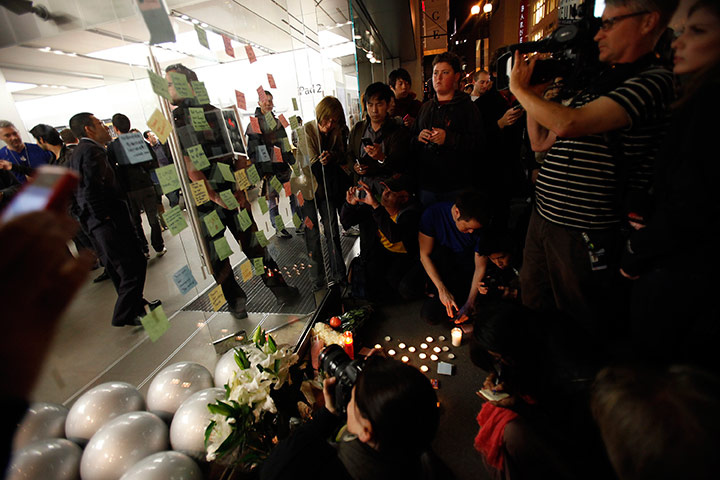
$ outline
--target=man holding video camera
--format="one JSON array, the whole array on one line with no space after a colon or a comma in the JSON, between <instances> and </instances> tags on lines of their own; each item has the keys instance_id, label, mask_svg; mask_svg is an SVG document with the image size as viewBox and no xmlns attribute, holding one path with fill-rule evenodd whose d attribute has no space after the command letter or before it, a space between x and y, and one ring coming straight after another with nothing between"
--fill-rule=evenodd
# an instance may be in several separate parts
<instances>
[{"instance_id":1,"label":"man holding video camera","mask_svg":"<svg viewBox=\"0 0 720 480\"><path fill-rule=\"evenodd\" d=\"M672 74L659 64L653 50L677 6L677 0L608 0L602 16L601 25L594 39L598 43L599 59L607 68L573 98L568 107L542 98L543 85L531 85L530 80L538 57L528 60L516 51L509 87L527 113L528 130L534 151L549 150L536 184L536 207L529 224L521 276L522 300L526 306L539 310L557 308L572 316L585 331L600 341L609 334L608 309L618 302L609 302L611 281L619 282L616 265L621 244L620 227L625 216L632 211L631 199L641 197L647 192L651 179L654 159L668 124L669 107L673 99Z\"/></svg>"}]
</instances>

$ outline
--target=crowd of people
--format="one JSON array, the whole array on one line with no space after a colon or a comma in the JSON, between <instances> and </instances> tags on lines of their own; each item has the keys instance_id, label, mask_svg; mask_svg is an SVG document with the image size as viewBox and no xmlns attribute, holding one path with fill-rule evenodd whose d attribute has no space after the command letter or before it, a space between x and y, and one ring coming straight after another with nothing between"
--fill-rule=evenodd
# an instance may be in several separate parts
<instances>
[{"instance_id":1,"label":"crowd of people","mask_svg":"<svg viewBox=\"0 0 720 480\"><path fill-rule=\"evenodd\" d=\"M280 195L269 187L272 176L291 186L290 208L301 217L314 288L349 281L351 294L377 303L422 299L421 318L431 324L473 324L472 360L489 374L483 386L490 399L477 417L481 428L475 444L493 478L608 478L611 466L621 479L710 478L718 469L710 447L718 445L720 430L716 343L720 339L719 308L712 298L716 287L713 225L720 219L720 204L711 191L719 169L711 154L720 82L720 9L714 0L699 0L690 8L683 32L676 32L672 65L654 51L677 6L677 0L608 0L596 36L601 68L577 91L563 90L561 79L534 85L531 74L541 57L515 53L508 91L498 92L492 72L476 71L465 93L460 59L448 51L433 59L433 96L422 104L412 92L412 78L403 68L391 72L388 83L369 84L362 97L364 117L348 127L340 100L328 95L317 104L314 118L293 130L291 150L285 129L273 112L273 94L262 93L248 135L248 159L227 161L235 169L257 164L278 236L291 237L283 225L275 225ZM31 130L38 145L23 143L12 123L0 121L0 136L8 145L0 151L0 201L5 203L39 164L62 163L82 173L72 213L119 292L112 325L135 325L143 311L156 305L142 297L149 248L139 216L144 211L152 230L151 243L158 257L166 253L158 213L159 195L149 171L174 159L149 131L144 134L154 163L130 164L104 124L90 113L80 113L70 119L70 130L80 142L74 147L52 128L41 124ZM204 183L211 201L198 206L201 216L217 214L249 258L261 257L268 268L262 279L280 301L293 301L299 291L286 284L267 249L256 241L257 226L238 228L236 211L219 194L229 188L240 208L249 208L249 196L214 171L226 159L215 155L212 166L201 168L184 155L190 181ZM387 428L366 406L352 404L353 429L366 451L340 454L330 470L363 479L379 475L377 467L357 469L358 457L385 466L391 445L377 436ZM200 143L210 159L212 152L189 126L191 101L173 88L174 74L196 82L196 73L179 64L166 68L174 107L173 122L184 149ZM212 271L235 317L244 318L246 298L227 259L212 255ZM339 228L359 227L360 255L346 272ZM403 466L428 447L438 423L431 419L424 427ZM130 133L130 120L120 113L112 121L118 136ZM325 416L302 434L325 432L332 422ZM329 266L322 260L320 223L327 240ZM364 403L370 400L362 376L356 387ZM208 233L209 244L224 236L224 229ZM279 450L288 459L294 448L285 443ZM200 106L207 116L217 109L208 104ZM277 472L291 467L275 462Z\"/></svg>"}]
</instances>

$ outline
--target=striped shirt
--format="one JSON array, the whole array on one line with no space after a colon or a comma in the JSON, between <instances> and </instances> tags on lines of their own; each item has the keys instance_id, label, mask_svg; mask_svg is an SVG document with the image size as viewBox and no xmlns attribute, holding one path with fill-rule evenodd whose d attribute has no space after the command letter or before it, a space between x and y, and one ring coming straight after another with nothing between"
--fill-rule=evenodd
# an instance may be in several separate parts
<instances>
[{"instance_id":1,"label":"striped shirt","mask_svg":"<svg viewBox=\"0 0 720 480\"><path fill-rule=\"evenodd\" d=\"M536 204L538 213L550 222L574 228L593 230L611 228L620 224L619 197L620 161L625 169L622 176L626 181L626 188L645 191L650 187L654 166L654 160L669 125L669 107L674 97L672 74L666 68L651 66L626 80L608 93L602 94L618 103L628 114L631 124L622 130L572 138L558 138L549 151L538 176L536 186ZM591 102L602 95L595 93L582 93L571 102L570 107L576 108Z\"/></svg>"}]
</instances>

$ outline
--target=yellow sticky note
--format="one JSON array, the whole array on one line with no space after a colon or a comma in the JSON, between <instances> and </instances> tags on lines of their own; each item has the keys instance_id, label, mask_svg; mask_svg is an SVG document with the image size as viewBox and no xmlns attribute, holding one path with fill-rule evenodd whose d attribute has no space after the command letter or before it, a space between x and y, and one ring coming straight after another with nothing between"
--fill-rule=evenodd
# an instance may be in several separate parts
<instances>
[{"instance_id":1,"label":"yellow sticky note","mask_svg":"<svg viewBox=\"0 0 720 480\"><path fill-rule=\"evenodd\" d=\"M246 282L253 278L253 273L252 264L250 261L246 261L241 264L240 268L241 272L241 276L244 282Z\"/></svg>"},{"instance_id":2,"label":"yellow sticky note","mask_svg":"<svg viewBox=\"0 0 720 480\"><path fill-rule=\"evenodd\" d=\"M234 174L238 189L242 190L246 190L250 185L250 183L245 169L240 169L242 170L235 171Z\"/></svg>"},{"instance_id":3,"label":"yellow sticky note","mask_svg":"<svg viewBox=\"0 0 720 480\"><path fill-rule=\"evenodd\" d=\"M208 293L211 304L214 311L218 311L226 302L226 301L221 285L218 285Z\"/></svg>"},{"instance_id":4,"label":"yellow sticky note","mask_svg":"<svg viewBox=\"0 0 720 480\"><path fill-rule=\"evenodd\" d=\"M155 110L148 120L147 125L156 135L161 144L164 144L172 131L172 125L164 116L159 109L155 109Z\"/></svg>"},{"instance_id":5,"label":"yellow sticky note","mask_svg":"<svg viewBox=\"0 0 720 480\"><path fill-rule=\"evenodd\" d=\"M195 182L191 182L190 186L193 197L197 206L199 206L209 201L209 195L204 180Z\"/></svg>"}]
</instances>

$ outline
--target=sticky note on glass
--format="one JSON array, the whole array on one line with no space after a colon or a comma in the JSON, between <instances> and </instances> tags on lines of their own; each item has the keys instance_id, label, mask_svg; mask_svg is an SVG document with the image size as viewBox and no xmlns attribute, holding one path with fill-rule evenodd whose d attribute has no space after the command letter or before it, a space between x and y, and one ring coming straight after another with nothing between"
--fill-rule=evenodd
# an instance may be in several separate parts
<instances>
[{"instance_id":1,"label":"sticky note on glass","mask_svg":"<svg viewBox=\"0 0 720 480\"><path fill-rule=\"evenodd\" d=\"M203 220L208 231L211 236L214 236L224 229L224 226L218 215L216 211L213 210L212 212L204 216Z\"/></svg>"},{"instance_id":2,"label":"sticky note on glass","mask_svg":"<svg viewBox=\"0 0 720 480\"><path fill-rule=\"evenodd\" d=\"M278 115L278 119L283 127L286 128L290 125L288 121L283 114Z\"/></svg>"},{"instance_id":3,"label":"sticky note on glass","mask_svg":"<svg viewBox=\"0 0 720 480\"><path fill-rule=\"evenodd\" d=\"M299 206L302 207L304 204L305 203L302 191L298 191L296 194L296 199Z\"/></svg>"},{"instance_id":4,"label":"sticky note on glass","mask_svg":"<svg viewBox=\"0 0 720 480\"><path fill-rule=\"evenodd\" d=\"M216 164L220 172L223 179L229 182L234 182L235 178L233 174L229 165L225 163L221 162L217 162Z\"/></svg>"},{"instance_id":5,"label":"sticky note on glass","mask_svg":"<svg viewBox=\"0 0 720 480\"><path fill-rule=\"evenodd\" d=\"M275 218L275 225L276 229L281 230L285 228L284 222L281 216L282 215L276 215Z\"/></svg>"},{"instance_id":6,"label":"sticky note on glass","mask_svg":"<svg viewBox=\"0 0 720 480\"><path fill-rule=\"evenodd\" d=\"M199 43L206 48L209 49L209 44L207 36L207 32L198 25L195 25L195 29L198 39Z\"/></svg>"},{"instance_id":7,"label":"sticky note on glass","mask_svg":"<svg viewBox=\"0 0 720 480\"><path fill-rule=\"evenodd\" d=\"M192 273L188 265L185 265L179 270L173 274L173 280L182 295L184 295L196 286L197 286L197 282Z\"/></svg>"},{"instance_id":8,"label":"sticky note on glass","mask_svg":"<svg viewBox=\"0 0 720 480\"><path fill-rule=\"evenodd\" d=\"M157 107L148 120L147 125L156 135L160 143L164 144L172 131L172 125L159 110Z\"/></svg>"},{"instance_id":9,"label":"sticky note on glass","mask_svg":"<svg viewBox=\"0 0 720 480\"><path fill-rule=\"evenodd\" d=\"M250 185L245 168L240 170L236 171L235 170L234 175L237 187L241 190L246 190Z\"/></svg>"},{"instance_id":10,"label":"sticky note on glass","mask_svg":"<svg viewBox=\"0 0 720 480\"><path fill-rule=\"evenodd\" d=\"M289 141L287 137L283 137L282 139L283 145L282 151L285 152L290 152L291 150L290 142Z\"/></svg>"},{"instance_id":11,"label":"sticky note on glass","mask_svg":"<svg viewBox=\"0 0 720 480\"><path fill-rule=\"evenodd\" d=\"M240 270L241 276L243 281L246 282L252 279L253 275L253 271L251 262L250 261L246 261L240 264Z\"/></svg>"},{"instance_id":12,"label":"sticky note on glass","mask_svg":"<svg viewBox=\"0 0 720 480\"><path fill-rule=\"evenodd\" d=\"M246 53L249 60L251 64L257 61L257 59L253 49L251 45L246 45L245 48Z\"/></svg>"},{"instance_id":13,"label":"sticky note on glass","mask_svg":"<svg viewBox=\"0 0 720 480\"><path fill-rule=\"evenodd\" d=\"M219 195L225 204L229 209L233 210L238 209L239 205L232 191L228 189L219 193Z\"/></svg>"},{"instance_id":14,"label":"sticky note on glass","mask_svg":"<svg viewBox=\"0 0 720 480\"><path fill-rule=\"evenodd\" d=\"M185 75L172 71L167 74L170 76L170 81L172 85L175 89L179 97L184 98L190 98L194 97L194 95L189 84Z\"/></svg>"},{"instance_id":15,"label":"sticky note on glass","mask_svg":"<svg viewBox=\"0 0 720 480\"><path fill-rule=\"evenodd\" d=\"M237 107L243 110L246 110L247 108L245 96L242 92L235 90L236 100Z\"/></svg>"},{"instance_id":16,"label":"sticky note on glass","mask_svg":"<svg viewBox=\"0 0 720 480\"><path fill-rule=\"evenodd\" d=\"M188 110L190 114L191 122L193 129L197 131L202 131L211 129L206 119L203 109L199 107L189 107Z\"/></svg>"},{"instance_id":17,"label":"sticky note on glass","mask_svg":"<svg viewBox=\"0 0 720 480\"><path fill-rule=\"evenodd\" d=\"M225 53L229 56L234 58L235 56L234 50L232 46L231 39L227 36L223 34L222 33L222 37L225 50Z\"/></svg>"},{"instance_id":18,"label":"sticky note on glass","mask_svg":"<svg viewBox=\"0 0 720 480\"><path fill-rule=\"evenodd\" d=\"M256 237L260 246L264 248L268 245L268 241L263 231L259 230L255 232Z\"/></svg>"},{"instance_id":19,"label":"sticky note on glass","mask_svg":"<svg viewBox=\"0 0 720 480\"><path fill-rule=\"evenodd\" d=\"M258 119L254 116L250 116L250 123L252 128L252 132L255 133L261 133L261 131Z\"/></svg>"},{"instance_id":20,"label":"sticky note on glass","mask_svg":"<svg viewBox=\"0 0 720 480\"><path fill-rule=\"evenodd\" d=\"M264 266L263 258L261 257L256 257L258 258L253 258L252 261L253 271L256 276L260 276L264 274L265 273Z\"/></svg>"},{"instance_id":21,"label":"sticky note on glass","mask_svg":"<svg viewBox=\"0 0 720 480\"><path fill-rule=\"evenodd\" d=\"M216 287L209 292L208 296L214 311L218 311L226 302L226 301L221 285L217 285Z\"/></svg>"},{"instance_id":22,"label":"sticky note on glass","mask_svg":"<svg viewBox=\"0 0 720 480\"><path fill-rule=\"evenodd\" d=\"M257 171L257 169L255 165L251 165L246 171L247 171L247 175L249 182L253 185L257 184L260 180L260 177Z\"/></svg>"},{"instance_id":23,"label":"sticky note on glass","mask_svg":"<svg viewBox=\"0 0 720 480\"><path fill-rule=\"evenodd\" d=\"M290 182L285 182L283 185L286 196L289 197L292 195L292 190Z\"/></svg>"},{"instance_id":24,"label":"sticky note on glass","mask_svg":"<svg viewBox=\"0 0 720 480\"><path fill-rule=\"evenodd\" d=\"M203 82L199 81L192 81L191 84L194 92L199 104L210 104L209 96L206 88Z\"/></svg>"},{"instance_id":25,"label":"sticky note on glass","mask_svg":"<svg viewBox=\"0 0 720 480\"><path fill-rule=\"evenodd\" d=\"M308 217L306 217L304 222L307 228L311 230L314 228L314 224L310 218Z\"/></svg>"},{"instance_id":26,"label":"sticky note on glass","mask_svg":"<svg viewBox=\"0 0 720 480\"><path fill-rule=\"evenodd\" d=\"M242 209L238 215L237 215L240 227L242 231L246 231L252 225L252 221L250 216L247 210L246 209Z\"/></svg>"},{"instance_id":27,"label":"sticky note on glass","mask_svg":"<svg viewBox=\"0 0 720 480\"><path fill-rule=\"evenodd\" d=\"M298 109L298 104L297 99L293 97L291 100L292 100L293 110L297 111L299 108Z\"/></svg>"},{"instance_id":28,"label":"sticky note on glass","mask_svg":"<svg viewBox=\"0 0 720 480\"><path fill-rule=\"evenodd\" d=\"M260 196L262 197L258 197L257 201L261 211L263 214L267 213L269 209L267 201L264 197Z\"/></svg>"},{"instance_id":29,"label":"sticky note on glass","mask_svg":"<svg viewBox=\"0 0 720 480\"><path fill-rule=\"evenodd\" d=\"M276 178L278 177L273 176L270 181L270 184L273 189L279 194L283 191L283 187L281 182Z\"/></svg>"},{"instance_id":30,"label":"sticky note on glass","mask_svg":"<svg viewBox=\"0 0 720 480\"><path fill-rule=\"evenodd\" d=\"M297 130L295 129L299 128L299 123L297 117L298 116L292 115L289 120L289 124L292 130Z\"/></svg>"},{"instance_id":31,"label":"sticky note on glass","mask_svg":"<svg viewBox=\"0 0 720 480\"><path fill-rule=\"evenodd\" d=\"M302 221L296 212L293 215L293 223L296 229L300 228L303 222Z\"/></svg>"},{"instance_id":32,"label":"sticky note on glass","mask_svg":"<svg viewBox=\"0 0 720 480\"><path fill-rule=\"evenodd\" d=\"M232 255L232 251L225 237L221 237L213 241L214 246L217 254L220 261L224 260Z\"/></svg>"},{"instance_id":33,"label":"sticky note on glass","mask_svg":"<svg viewBox=\"0 0 720 480\"><path fill-rule=\"evenodd\" d=\"M293 176L298 177L301 175L299 163L297 161L295 164L291 165Z\"/></svg>"},{"instance_id":34,"label":"sticky note on glass","mask_svg":"<svg viewBox=\"0 0 720 480\"><path fill-rule=\"evenodd\" d=\"M164 194L170 193L179 189L181 185L175 169L175 166L171 164L154 170L159 182L162 190Z\"/></svg>"},{"instance_id":35,"label":"sticky note on glass","mask_svg":"<svg viewBox=\"0 0 720 480\"><path fill-rule=\"evenodd\" d=\"M176 39L173 28L164 5L158 0L145 0L137 2L145 23L150 33L150 44L154 45L167 42L174 43Z\"/></svg>"},{"instance_id":36,"label":"sticky note on glass","mask_svg":"<svg viewBox=\"0 0 720 480\"><path fill-rule=\"evenodd\" d=\"M273 112L267 112L264 117L266 122L266 123L271 130L275 130L276 126L277 128L277 123L272 113Z\"/></svg>"},{"instance_id":37,"label":"sticky note on glass","mask_svg":"<svg viewBox=\"0 0 720 480\"><path fill-rule=\"evenodd\" d=\"M257 147L256 153L257 151L256 160L259 162L270 162L271 160L267 150L267 146L260 144Z\"/></svg>"},{"instance_id":38,"label":"sticky note on glass","mask_svg":"<svg viewBox=\"0 0 720 480\"><path fill-rule=\"evenodd\" d=\"M272 74L268 73L267 75L268 81L270 88L275 89L277 88L276 83Z\"/></svg>"},{"instance_id":39,"label":"sticky note on glass","mask_svg":"<svg viewBox=\"0 0 720 480\"><path fill-rule=\"evenodd\" d=\"M168 83L164 77L160 76L149 70L148 69L148 73L151 84L153 90L158 96L162 96L168 100L172 100L169 91L168 87Z\"/></svg>"},{"instance_id":40,"label":"sticky note on glass","mask_svg":"<svg viewBox=\"0 0 720 480\"><path fill-rule=\"evenodd\" d=\"M197 206L199 206L209 201L209 196L204 179L196 182L191 182L190 186L193 197Z\"/></svg>"},{"instance_id":41,"label":"sticky note on glass","mask_svg":"<svg viewBox=\"0 0 720 480\"><path fill-rule=\"evenodd\" d=\"M194 167L199 171L210 167L210 163L205 154L201 145L195 145L187 148L187 153Z\"/></svg>"},{"instance_id":42,"label":"sticky note on glass","mask_svg":"<svg viewBox=\"0 0 720 480\"><path fill-rule=\"evenodd\" d=\"M279 147L275 146L273 147L274 157L273 161L277 163L283 163L282 152L282 151Z\"/></svg>"},{"instance_id":43,"label":"sticky note on glass","mask_svg":"<svg viewBox=\"0 0 720 480\"><path fill-rule=\"evenodd\" d=\"M174 237L188 226L181 209L179 205L177 205L165 211L162 215L165 222Z\"/></svg>"},{"instance_id":44,"label":"sticky note on glass","mask_svg":"<svg viewBox=\"0 0 720 480\"><path fill-rule=\"evenodd\" d=\"M169 322L165 313L161 305L153 309L145 316L141 320L144 329L153 343L157 341L169 328Z\"/></svg>"},{"instance_id":45,"label":"sticky note on glass","mask_svg":"<svg viewBox=\"0 0 720 480\"><path fill-rule=\"evenodd\" d=\"M266 101L268 99L267 98L264 87L262 85L257 88L258 98L261 103Z\"/></svg>"}]
</instances>

